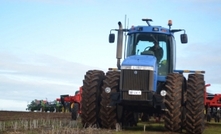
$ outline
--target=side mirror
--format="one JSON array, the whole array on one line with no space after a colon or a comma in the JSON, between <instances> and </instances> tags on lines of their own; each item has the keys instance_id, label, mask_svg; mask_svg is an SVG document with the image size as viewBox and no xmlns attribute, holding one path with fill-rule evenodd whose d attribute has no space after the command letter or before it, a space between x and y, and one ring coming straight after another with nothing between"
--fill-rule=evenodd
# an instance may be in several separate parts
<instances>
[{"instance_id":1,"label":"side mirror","mask_svg":"<svg viewBox=\"0 0 221 134\"><path fill-rule=\"evenodd\" d=\"M109 43L114 43L115 39L115 34L109 34Z\"/></svg>"},{"instance_id":2,"label":"side mirror","mask_svg":"<svg viewBox=\"0 0 221 134\"><path fill-rule=\"evenodd\" d=\"M182 34L180 35L181 43L187 43L188 41L188 39L187 34Z\"/></svg>"}]
</instances>

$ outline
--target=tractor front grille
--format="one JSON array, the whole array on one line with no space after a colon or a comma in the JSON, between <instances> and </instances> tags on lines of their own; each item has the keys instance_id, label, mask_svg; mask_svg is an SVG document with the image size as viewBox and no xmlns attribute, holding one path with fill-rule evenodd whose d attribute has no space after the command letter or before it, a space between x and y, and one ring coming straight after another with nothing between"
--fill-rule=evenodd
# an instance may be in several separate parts
<instances>
[{"instance_id":1,"label":"tractor front grille","mask_svg":"<svg viewBox=\"0 0 221 134\"><path fill-rule=\"evenodd\" d=\"M122 70L121 73L121 83L122 99L125 100L135 100L142 101L149 100L150 98L150 93L153 89L154 80L153 79L153 71L145 70ZM139 90L143 93L140 95L129 95L128 92L130 90Z\"/></svg>"}]
</instances>

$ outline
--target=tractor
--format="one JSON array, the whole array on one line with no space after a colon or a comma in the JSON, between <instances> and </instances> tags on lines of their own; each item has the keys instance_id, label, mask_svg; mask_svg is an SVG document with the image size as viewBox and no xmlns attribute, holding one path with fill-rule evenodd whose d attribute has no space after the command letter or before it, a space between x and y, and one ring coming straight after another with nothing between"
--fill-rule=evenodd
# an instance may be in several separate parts
<instances>
[{"instance_id":1,"label":"tractor","mask_svg":"<svg viewBox=\"0 0 221 134\"><path fill-rule=\"evenodd\" d=\"M83 81L81 107L82 114L81 115L82 123L84 127L95 126L110 129L115 129L119 127L127 127L136 126L138 122L139 113L143 113L152 116L163 117L164 121L164 125L167 130L173 132L181 132L184 128L188 134L199 133L203 133L204 127L204 75L205 71L181 70L176 70L176 45L174 33L183 32L180 36L181 43L187 43L188 41L187 35L185 29L171 29L172 23L171 19L168 22L168 28L157 26L152 26L151 23L152 19L141 19L148 24L141 26L133 26L129 29L123 27L121 22L118 22L119 29L110 29L109 42L113 43L116 35L111 32L117 31L117 45L116 50L117 68L111 68L105 73L101 70L88 70L85 75ZM123 48L123 36L125 35L125 45ZM121 62L123 50L124 48L124 60ZM183 73L188 73L187 78Z\"/></svg>"}]
</instances>

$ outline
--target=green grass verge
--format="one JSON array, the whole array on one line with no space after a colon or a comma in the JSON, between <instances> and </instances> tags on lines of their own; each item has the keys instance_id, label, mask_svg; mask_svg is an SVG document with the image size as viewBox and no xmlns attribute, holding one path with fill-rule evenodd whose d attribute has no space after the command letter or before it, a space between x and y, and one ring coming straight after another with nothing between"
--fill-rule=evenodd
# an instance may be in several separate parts
<instances>
[{"instance_id":1,"label":"green grass verge","mask_svg":"<svg viewBox=\"0 0 221 134\"><path fill-rule=\"evenodd\" d=\"M138 123L138 125L136 127L126 128L121 131L113 133L116 134L179 134L177 133L172 133L168 131L164 128L164 126L163 122L159 123L148 123L140 122L142 123ZM205 125L205 129L203 133L204 134L221 134L221 123L211 122L210 123L206 123ZM183 130L183 134L186 134L185 130Z\"/></svg>"}]
</instances>

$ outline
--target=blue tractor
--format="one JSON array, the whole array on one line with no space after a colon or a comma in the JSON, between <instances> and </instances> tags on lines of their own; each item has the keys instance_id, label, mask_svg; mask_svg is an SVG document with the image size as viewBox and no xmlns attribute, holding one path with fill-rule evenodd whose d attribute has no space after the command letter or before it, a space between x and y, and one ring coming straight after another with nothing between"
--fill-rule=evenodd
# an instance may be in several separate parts
<instances>
[{"instance_id":1,"label":"blue tractor","mask_svg":"<svg viewBox=\"0 0 221 134\"><path fill-rule=\"evenodd\" d=\"M165 128L173 132L180 132L184 129L186 129L187 133L202 133L204 129L204 75L205 71L176 70L175 64L176 60L176 54L174 33L182 31L185 32L179 36L182 43L187 43L188 39L184 29L171 29L172 23L171 19L168 22L169 29L159 26L154 26L150 25L151 19L141 19L148 24L144 26L133 26L129 29L123 29L121 22L118 22L119 28L117 29L112 29L109 37L109 42L113 43L115 39L115 36L112 31L117 31L117 50L116 54L117 62L117 68L109 68L109 71L105 73L100 70L90 70L86 73L83 81L82 104L82 112L81 116L83 125L87 127L91 125L95 125L103 128L114 129L117 127L116 123L125 126L133 126L137 124L138 120L138 113L144 113L150 116L163 116L164 118ZM126 34L127 44L124 48L124 59L121 63L123 47L123 37L125 32ZM182 73L189 73L186 79Z\"/></svg>"}]
</instances>

